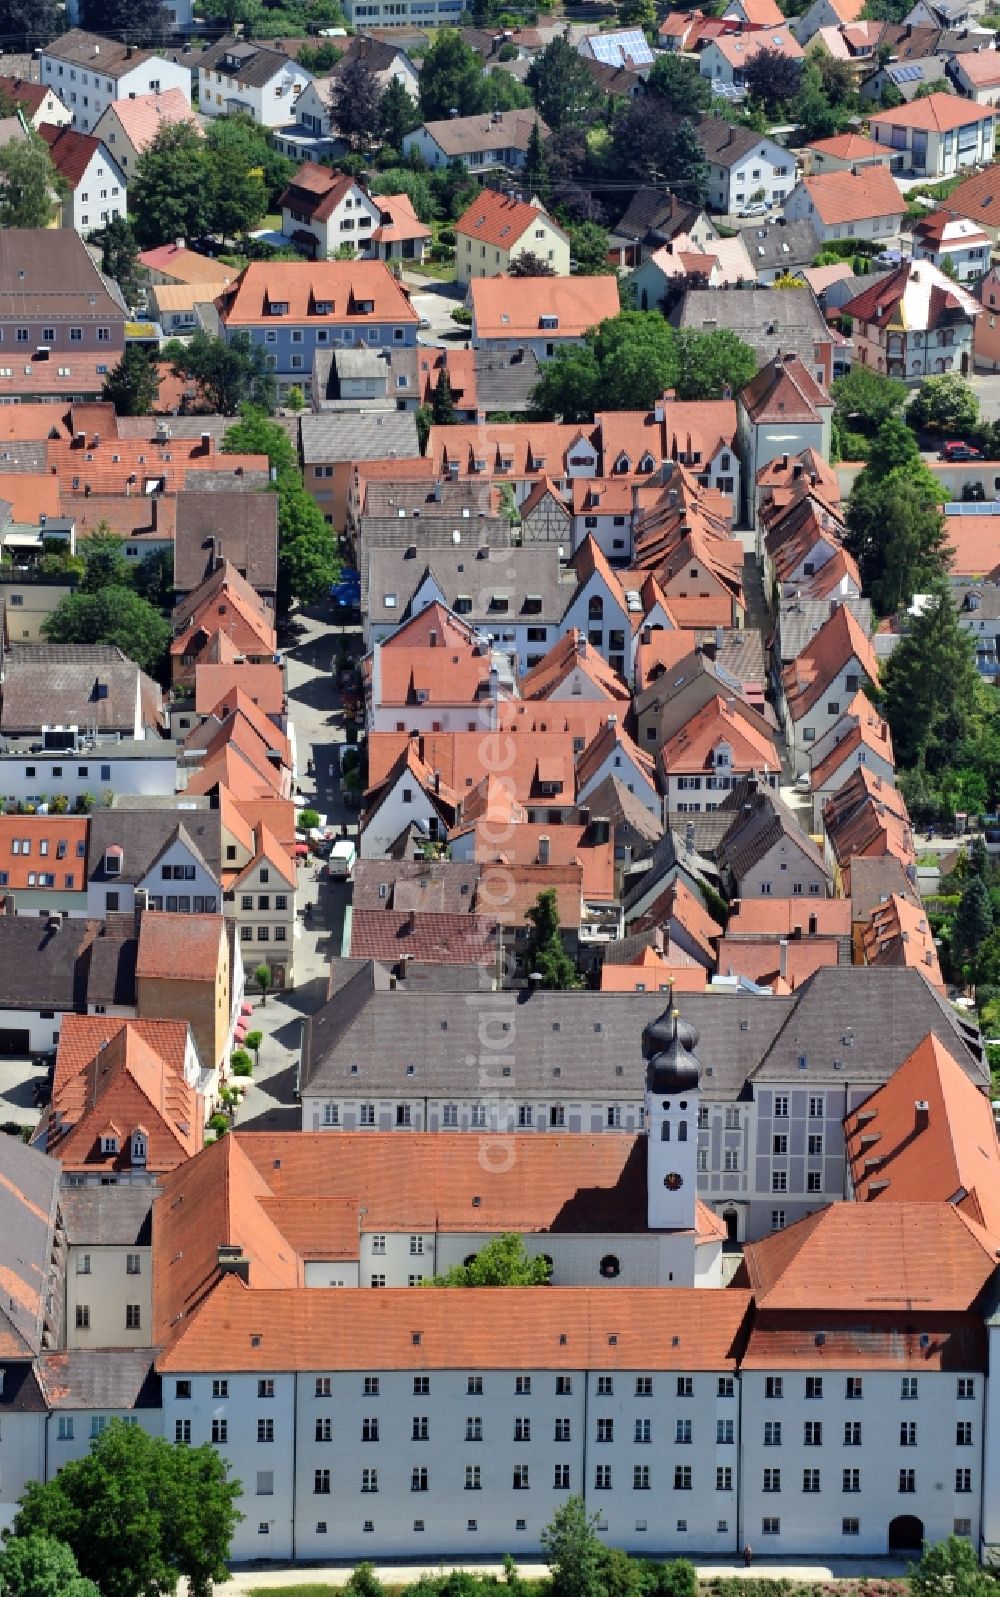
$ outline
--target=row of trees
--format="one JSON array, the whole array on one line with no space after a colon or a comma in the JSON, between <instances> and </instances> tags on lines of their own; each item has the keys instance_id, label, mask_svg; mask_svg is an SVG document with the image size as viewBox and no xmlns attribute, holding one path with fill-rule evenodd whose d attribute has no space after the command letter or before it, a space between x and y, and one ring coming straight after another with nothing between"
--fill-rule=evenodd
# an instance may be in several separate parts
<instances>
[{"instance_id":1,"label":"row of trees","mask_svg":"<svg viewBox=\"0 0 1000 1597\"><path fill-rule=\"evenodd\" d=\"M243 115L212 120L204 138L188 123L167 124L140 157L129 188L129 212L134 236L140 247L150 247L176 237L198 239L213 233L225 238L237 238L257 227L293 173L294 164L276 151L265 130Z\"/></svg>"},{"instance_id":2,"label":"row of trees","mask_svg":"<svg viewBox=\"0 0 1000 1597\"><path fill-rule=\"evenodd\" d=\"M603 409L648 409L666 388L673 388L682 400L720 398L727 387L734 393L749 382L758 368L755 352L730 331L723 329L712 332L674 329L659 312L626 311L587 333L582 345L560 351L546 364L532 396L532 407L544 415L568 421L585 421Z\"/></svg>"},{"instance_id":3,"label":"row of trees","mask_svg":"<svg viewBox=\"0 0 1000 1597\"><path fill-rule=\"evenodd\" d=\"M225 453L265 454L275 475L270 487L278 494L278 607L288 609L294 600L308 605L326 597L340 570L334 534L312 496L306 491L295 451L285 430L260 410L247 407L240 421L226 432L221 446Z\"/></svg>"},{"instance_id":4,"label":"row of trees","mask_svg":"<svg viewBox=\"0 0 1000 1597\"><path fill-rule=\"evenodd\" d=\"M141 562L131 563L125 559L123 542L102 522L90 538L81 541L79 556L69 557L53 541L42 560L42 570L52 575L72 571L80 578L77 587L67 593L41 627L45 638L52 643L111 644L119 647L147 673L162 677L171 626L162 612L172 593L173 563L171 551L150 552Z\"/></svg>"}]
</instances>

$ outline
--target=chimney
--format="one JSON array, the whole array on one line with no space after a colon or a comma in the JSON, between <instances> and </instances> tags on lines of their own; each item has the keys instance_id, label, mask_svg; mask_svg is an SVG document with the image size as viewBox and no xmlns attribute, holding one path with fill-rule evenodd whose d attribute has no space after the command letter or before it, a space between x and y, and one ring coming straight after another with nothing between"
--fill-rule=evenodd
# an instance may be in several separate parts
<instances>
[{"instance_id":1,"label":"chimney","mask_svg":"<svg viewBox=\"0 0 1000 1597\"><path fill-rule=\"evenodd\" d=\"M217 1249L217 1266L221 1275L236 1275L245 1285L249 1285L250 1258L239 1244L220 1244Z\"/></svg>"},{"instance_id":2,"label":"chimney","mask_svg":"<svg viewBox=\"0 0 1000 1597\"><path fill-rule=\"evenodd\" d=\"M929 1127L929 1102L925 1100L915 1100L915 1106L914 1129L917 1134L924 1131Z\"/></svg>"},{"instance_id":3,"label":"chimney","mask_svg":"<svg viewBox=\"0 0 1000 1597\"><path fill-rule=\"evenodd\" d=\"M547 866L550 862L550 839L548 835L542 833L538 840L538 864Z\"/></svg>"},{"instance_id":4,"label":"chimney","mask_svg":"<svg viewBox=\"0 0 1000 1597\"><path fill-rule=\"evenodd\" d=\"M695 850L695 830L694 823L689 820L685 826L685 850L688 855L693 854Z\"/></svg>"},{"instance_id":5,"label":"chimney","mask_svg":"<svg viewBox=\"0 0 1000 1597\"><path fill-rule=\"evenodd\" d=\"M432 772L432 780L433 790L435 794L440 794L441 782L441 775L439 769Z\"/></svg>"},{"instance_id":6,"label":"chimney","mask_svg":"<svg viewBox=\"0 0 1000 1597\"><path fill-rule=\"evenodd\" d=\"M581 635L577 641L577 653L579 658L583 660L587 660L588 650L588 640Z\"/></svg>"},{"instance_id":7,"label":"chimney","mask_svg":"<svg viewBox=\"0 0 1000 1597\"><path fill-rule=\"evenodd\" d=\"M722 650L724 643L724 628L721 626L716 626L715 630L714 639L715 648L717 653Z\"/></svg>"},{"instance_id":8,"label":"chimney","mask_svg":"<svg viewBox=\"0 0 1000 1597\"><path fill-rule=\"evenodd\" d=\"M184 237L179 237L174 239L174 248L177 250L184 250L186 241Z\"/></svg>"},{"instance_id":9,"label":"chimney","mask_svg":"<svg viewBox=\"0 0 1000 1597\"><path fill-rule=\"evenodd\" d=\"M205 454L211 454L211 433L204 431L200 434L202 448Z\"/></svg>"},{"instance_id":10,"label":"chimney","mask_svg":"<svg viewBox=\"0 0 1000 1597\"><path fill-rule=\"evenodd\" d=\"M779 941L779 978L787 982L788 948L788 938L781 938Z\"/></svg>"},{"instance_id":11,"label":"chimney","mask_svg":"<svg viewBox=\"0 0 1000 1597\"><path fill-rule=\"evenodd\" d=\"M396 973L398 981L405 982L407 974L408 964L410 956L407 954L402 954L396 964ZM414 914L411 910L411 920Z\"/></svg>"},{"instance_id":12,"label":"chimney","mask_svg":"<svg viewBox=\"0 0 1000 1597\"><path fill-rule=\"evenodd\" d=\"M789 455L785 452L782 456L781 465L782 471L787 471L789 464Z\"/></svg>"},{"instance_id":13,"label":"chimney","mask_svg":"<svg viewBox=\"0 0 1000 1597\"><path fill-rule=\"evenodd\" d=\"M142 918L149 907L149 894L147 890L138 887L134 894L134 904L133 908L135 937L139 936Z\"/></svg>"}]
</instances>

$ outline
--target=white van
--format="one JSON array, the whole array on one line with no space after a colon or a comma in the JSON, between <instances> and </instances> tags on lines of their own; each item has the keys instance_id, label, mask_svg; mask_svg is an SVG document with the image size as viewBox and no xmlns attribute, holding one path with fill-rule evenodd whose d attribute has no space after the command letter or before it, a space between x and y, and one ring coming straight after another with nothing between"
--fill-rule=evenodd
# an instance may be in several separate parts
<instances>
[{"instance_id":1,"label":"white van","mask_svg":"<svg viewBox=\"0 0 1000 1597\"><path fill-rule=\"evenodd\" d=\"M352 875L357 856L356 846L350 839L340 838L332 846L329 854L327 867L330 878L349 879Z\"/></svg>"}]
</instances>

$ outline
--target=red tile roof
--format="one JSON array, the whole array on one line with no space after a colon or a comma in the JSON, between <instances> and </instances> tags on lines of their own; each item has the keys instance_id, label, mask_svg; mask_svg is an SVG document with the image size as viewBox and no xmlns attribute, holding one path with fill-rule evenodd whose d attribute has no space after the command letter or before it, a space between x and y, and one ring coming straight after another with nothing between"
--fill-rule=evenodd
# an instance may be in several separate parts
<instances>
[{"instance_id":1,"label":"red tile roof","mask_svg":"<svg viewBox=\"0 0 1000 1597\"><path fill-rule=\"evenodd\" d=\"M480 965L492 970L496 962L496 919L491 915L446 913L380 909L354 909L351 925L350 958L375 959L393 963L406 956L418 962Z\"/></svg>"},{"instance_id":2,"label":"red tile roof","mask_svg":"<svg viewBox=\"0 0 1000 1597\"><path fill-rule=\"evenodd\" d=\"M700 964L682 965L670 961L651 947L647 947L632 961L622 964L603 962L601 969L600 991L613 993L662 991L693 992L704 992L708 982L708 973Z\"/></svg>"},{"instance_id":3,"label":"red tile roof","mask_svg":"<svg viewBox=\"0 0 1000 1597\"><path fill-rule=\"evenodd\" d=\"M862 944L866 963L870 965L917 968L934 989L946 996L946 988L941 972L932 931L923 907L914 905L900 895L893 894L873 909L867 926L862 933Z\"/></svg>"},{"instance_id":4,"label":"red tile roof","mask_svg":"<svg viewBox=\"0 0 1000 1597\"><path fill-rule=\"evenodd\" d=\"M198 715L208 715L224 702L233 700L237 690L247 697L267 716L280 715L286 706L281 667L275 664L245 664L198 664L195 669L195 710Z\"/></svg>"},{"instance_id":5,"label":"red tile roof","mask_svg":"<svg viewBox=\"0 0 1000 1597\"><path fill-rule=\"evenodd\" d=\"M880 165L870 165L856 175L850 170L828 172L804 177L802 183L822 223L827 226L860 221L883 216L903 216L906 208L903 195L887 167Z\"/></svg>"},{"instance_id":6,"label":"red tile roof","mask_svg":"<svg viewBox=\"0 0 1000 1597\"><path fill-rule=\"evenodd\" d=\"M731 751L731 766L735 772L748 774L761 768L779 769L780 757L773 739L740 713L739 700L727 701L718 695L701 708L660 750L661 769L667 777L683 773L701 773L714 767L714 752L724 743Z\"/></svg>"},{"instance_id":7,"label":"red tile roof","mask_svg":"<svg viewBox=\"0 0 1000 1597\"><path fill-rule=\"evenodd\" d=\"M472 279L470 295L476 333L479 339L530 339L547 338L557 342L570 338L580 338L590 328L618 315L620 307L617 277L609 276L510 279L505 276ZM556 317L556 326L543 326L543 317Z\"/></svg>"},{"instance_id":8,"label":"red tile roof","mask_svg":"<svg viewBox=\"0 0 1000 1597\"><path fill-rule=\"evenodd\" d=\"M755 421L819 423L822 419L820 412L826 408L832 408L832 400L794 351L782 356L777 356L761 369L741 393L740 400L750 417Z\"/></svg>"},{"instance_id":9,"label":"red tile roof","mask_svg":"<svg viewBox=\"0 0 1000 1597\"><path fill-rule=\"evenodd\" d=\"M40 873L53 875L54 879L49 891L85 891L87 884L87 862L86 855L89 821L87 816L55 815L0 815L0 892L40 888L37 878ZM24 852L25 841L30 845L30 852Z\"/></svg>"},{"instance_id":10,"label":"red tile roof","mask_svg":"<svg viewBox=\"0 0 1000 1597\"><path fill-rule=\"evenodd\" d=\"M419 319L406 294L383 262L359 261L287 262L251 262L218 303L226 327L271 326L306 322L323 326L348 326L358 330L377 324L415 325ZM281 302L289 307L283 318L275 318L270 307ZM330 310L320 313L316 306L329 303Z\"/></svg>"},{"instance_id":11,"label":"red tile roof","mask_svg":"<svg viewBox=\"0 0 1000 1597\"><path fill-rule=\"evenodd\" d=\"M788 941L783 951L780 939L765 940L725 936L719 944L718 971L720 976L742 976L760 985L771 986L776 992L787 993L795 990L821 967L838 965L839 953L836 940L815 938Z\"/></svg>"},{"instance_id":12,"label":"red tile roof","mask_svg":"<svg viewBox=\"0 0 1000 1597\"><path fill-rule=\"evenodd\" d=\"M466 234L479 241L508 250L516 244L530 227L545 214L541 209L497 190L487 188L481 191L454 225L456 232Z\"/></svg>"},{"instance_id":13,"label":"red tile roof","mask_svg":"<svg viewBox=\"0 0 1000 1597\"><path fill-rule=\"evenodd\" d=\"M70 188L75 190L86 174L93 158L102 152L103 148L100 141L90 135L76 131L70 126L41 123L36 131L48 147L53 166Z\"/></svg>"},{"instance_id":14,"label":"red tile roof","mask_svg":"<svg viewBox=\"0 0 1000 1597\"><path fill-rule=\"evenodd\" d=\"M731 914L725 931L729 940L737 936L810 937L849 937L851 929L851 905L849 899L837 898L817 899L804 905L793 897L761 897L735 900L730 905ZM815 920L815 932L810 926Z\"/></svg>"},{"instance_id":15,"label":"red tile roof","mask_svg":"<svg viewBox=\"0 0 1000 1597\"><path fill-rule=\"evenodd\" d=\"M979 106L966 99L948 93L936 92L928 96L895 108L872 115L869 119L870 126L898 127L940 132L951 131L975 122L994 118L994 109L991 105Z\"/></svg>"},{"instance_id":16,"label":"red tile roof","mask_svg":"<svg viewBox=\"0 0 1000 1597\"><path fill-rule=\"evenodd\" d=\"M176 914L148 911L143 914L140 924L136 973L138 979L167 979L214 983L219 960L220 947L226 938L222 915L200 914L184 914L182 922Z\"/></svg>"},{"instance_id":17,"label":"red tile roof","mask_svg":"<svg viewBox=\"0 0 1000 1597\"><path fill-rule=\"evenodd\" d=\"M871 643L848 606L839 604L829 618L796 658L785 667L782 676L786 701L793 720L800 720L827 690L840 671L853 660L861 672L876 686L879 678L878 663Z\"/></svg>"}]
</instances>

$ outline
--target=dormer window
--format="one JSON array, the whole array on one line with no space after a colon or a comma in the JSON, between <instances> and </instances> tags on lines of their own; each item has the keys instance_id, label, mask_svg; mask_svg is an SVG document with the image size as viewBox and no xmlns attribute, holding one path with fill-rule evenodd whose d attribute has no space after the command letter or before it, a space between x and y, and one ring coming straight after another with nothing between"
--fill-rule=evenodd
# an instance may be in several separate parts
<instances>
[{"instance_id":1,"label":"dormer window","mask_svg":"<svg viewBox=\"0 0 1000 1597\"><path fill-rule=\"evenodd\" d=\"M554 330L558 328L559 324L559 320L558 315L552 314L544 314L540 316L539 325L542 330Z\"/></svg>"},{"instance_id":2,"label":"dormer window","mask_svg":"<svg viewBox=\"0 0 1000 1597\"><path fill-rule=\"evenodd\" d=\"M270 316L283 316L288 314L290 304L286 301L270 301L268 308Z\"/></svg>"},{"instance_id":3,"label":"dormer window","mask_svg":"<svg viewBox=\"0 0 1000 1597\"><path fill-rule=\"evenodd\" d=\"M629 472L631 463L627 454L623 453L616 459L614 469L617 474L624 474Z\"/></svg>"},{"instance_id":4,"label":"dormer window","mask_svg":"<svg viewBox=\"0 0 1000 1597\"><path fill-rule=\"evenodd\" d=\"M642 473L648 473L654 469L654 461L652 455L647 451L640 460L638 470Z\"/></svg>"},{"instance_id":5,"label":"dormer window","mask_svg":"<svg viewBox=\"0 0 1000 1597\"><path fill-rule=\"evenodd\" d=\"M316 300L314 306L314 310L317 315L330 315L332 312L332 302L328 300Z\"/></svg>"},{"instance_id":6,"label":"dormer window","mask_svg":"<svg viewBox=\"0 0 1000 1597\"><path fill-rule=\"evenodd\" d=\"M131 1145L131 1159L133 1164L145 1164L147 1155L147 1141L145 1135L140 1131L135 1131L132 1136Z\"/></svg>"},{"instance_id":7,"label":"dormer window","mask_svg":"<svg viewBox=\"0 0 1000 1597\"><path fill-rule=\"evenodd\" d=\"M101 1139L101 1153L107 1155L117 1155L119 1148L119 1144L118 1137L113 1134L104 1134Z\"/></svg>"},{"instance_id":8,"label":"dormer window","mask_svg":"<svg viewBox=\"0 0 1000 1597\"><path fill-rule=\"evenodd\" d=\"M111 876L121 876L123 853L121 847L115 845L108 848L105 853L104 862L105 874Z\"/></svg>"}]
</instances>

